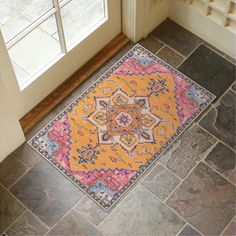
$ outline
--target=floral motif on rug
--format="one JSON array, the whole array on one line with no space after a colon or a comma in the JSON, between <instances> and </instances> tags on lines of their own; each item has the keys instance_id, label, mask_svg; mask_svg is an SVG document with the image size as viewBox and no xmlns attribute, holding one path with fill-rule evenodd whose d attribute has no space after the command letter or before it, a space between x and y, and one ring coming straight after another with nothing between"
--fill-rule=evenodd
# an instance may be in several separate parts
<instances>
[{"instance_id":1,"label":"floral motif on rug","mask_svg":"<svg viewBox=\"0 0 236 236\"><path fill-rule=\"evenodd\" d=\"M75 183L84 192L105 210L109 210L140 178L157 160L161 155L171 144L216 97L212 94L164 62L141 46L137 44L119 61L64 110L59 114L45 127L32 138L28 143L44 157Z\"/></svg>"}]
</instances>

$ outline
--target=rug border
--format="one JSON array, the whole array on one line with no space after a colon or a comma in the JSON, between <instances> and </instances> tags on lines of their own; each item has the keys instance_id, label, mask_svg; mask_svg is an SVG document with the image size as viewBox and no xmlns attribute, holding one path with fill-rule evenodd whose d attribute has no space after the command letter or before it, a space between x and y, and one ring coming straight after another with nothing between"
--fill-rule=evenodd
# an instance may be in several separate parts
<instances>
[{"instance_id":1,"label":"rug border","mask_svg":"<svg viewBox=\"0 0 236 236\"><path fill-rule=\"evenodd\" d=\"M95 203L105 211L108 212L115 208L120 201L135 187L136 187L139 181L146 176L146 174L154 168L157 164L158 159L166 152L167 152L174 142L182 135L185 130L189 128L200 115L205 111L207 107L209 107L216 97L215 95L193 80L169 64L147 49L138 43L137 43L127 52L114 64L110 67L100 76L93 82L88 87L63 109L49 121L27 141L27 144L34 150L38 153L45 159L55 168L59 171L77 187ZM186 78L194 84L201 88L211 95L211 98L205 107L203 107L191 121L187 123L185 127L178 133L172 141L166 143L167 147L163 146L159 153L154 154L152 158L157 155L157 156L153 162L149 164L143 172L132 182L130 184L125 190L112 204L112 205L107 208L103 206L80 186L64 172L60 169L46 157L37 149L30 143L33 139L53 121L69 107L79 98L87 92L91 88L106 74L121 61L132 51L137 47L141 47L145 51L146 51L160 61L165 65L169 67L166 68L173 70L177 75L180 75Z\"/></svg>"}]
</instances>

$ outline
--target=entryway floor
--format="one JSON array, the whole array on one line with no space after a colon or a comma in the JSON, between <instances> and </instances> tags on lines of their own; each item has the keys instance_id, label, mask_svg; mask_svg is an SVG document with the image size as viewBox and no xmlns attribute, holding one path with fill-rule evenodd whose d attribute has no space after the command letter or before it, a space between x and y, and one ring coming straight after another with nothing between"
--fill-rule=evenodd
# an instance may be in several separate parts
<instances>
[{"instance_id":1,"label":"entryway floor","mask_svg":"<svg viewBox=\"0 0 236 236\"><path fill-rule=\"evenodd\" d=\"M172 21L167 19L144 40L140 41L142 45L216 95L217 99L172 146L161 158L148 174L120 202L111 212L105 212L85 195L74 185L25 143L3 161L0 165L0 232L10 235L116 235L122 236L127 235L235 235L236 218L235 213L235 189L236 183L235 154L236 150L235 135L235 107L236 93L235 72L235 61L211 46L198 37L187 31ZM133 43L129 43L119 54L115 56L95 74L74 91L72 95L57 107L26 135L28 140L42 127L84 90L132 47Z\"/></svg>"}]
</instances>

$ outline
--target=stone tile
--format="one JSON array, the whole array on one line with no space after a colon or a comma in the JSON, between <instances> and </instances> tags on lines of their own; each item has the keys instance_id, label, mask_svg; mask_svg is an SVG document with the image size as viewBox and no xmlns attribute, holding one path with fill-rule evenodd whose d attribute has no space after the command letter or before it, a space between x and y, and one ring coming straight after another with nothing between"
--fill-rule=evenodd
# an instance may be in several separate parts
<instances>
[{"instance_id":1,"label":"stone tile","mask_svg":"<svg viewBox=\"0 0 236 236\"><path fill-rule=\"evenodd\" d=\"M41 157L39 153L38 153L33 149L25 142L25 143L20 146L19 148L14 151L14 155L18 157L17 158L24 162L27 166L31 167L32 166L37 162L39 161Z\"/></svg>"},{"instance_id":2,"label":"stone tile","mask_svg":"<svg viewBox=\"0 0 236 236\"><path fill-rule=\"evenodd\" d=\"M22 178L12 187L11 187L10 191L19 199L37 216L45 223L49 226L53 225L74 206L76 202L81 198L82 192L64 176L54 167L47 162L48 161L42 159Z\"/></svg>"},{"instance_id":3,"label":"stone tile","mask_svg":"<svg viewBox=\"0 0 236 236\"><path fill-rule=\"evenodd\" d=\"M230 183L206 165L204 163L200 163L188 177L180 186L170 197L167 201L167 204L177 212L185 219L197 229L204 234L209 235L219 235L230 221L235 214L235 187Z\"/></svg>"},{"instance_id":4,"label":"stone tile","mask_svg":"<svg viewBox=\"0 0 236 236\"><path fill-rule=\"evenodd\" d=\"M133 235L163 235L169 236L174 235L184 226L184 221L163 204L155 197L151 194L142 186L138 186L136 189L132 190L124 200L119 204L117 208L112 211L108 217L104 220L99 228L103 234L108 236L115 235L120 235L124 236Z\"/></svg>"},{"instance_id":5,"label":"stone tile","mask_svg":"<svg viewBox=\"0 0 236 236\"><path fill-rule=\"evenodd\" d=\"M174 174L165 168L160 165L158 165L153 168L153 169L142 182L142 185L146 187L147 188L159 198L162 200L165 200L179 183L180 181Z\"/></svg>"},{"instance_id":6,"label":"stone tile","mask_svg":"<svg viewBox=\"0 0 236 236\"><path fill-rule=\"evenodd\" d=\"M209 153L205 159L205 160L209 166L210 166L226 177L227 177L231 174L234 169L235 171L235 166L236 158L235 153L223 144L222 143L218 143L210 153Z\"/></svg>"},{"instance_id":7,"label":"stone tile","mask_svg":"<svg viewBox=\"0 0 236 236\"><path fill-rule=\"evenodd\" d=\"M6 232L8 236L25 235L32 235L30 236L37 235L44 235L48 230L38 219L29 212L26 212L23 216L16 221Z\"/></svg>"},{"instance_id":8,"label":"stone tile","mask_svg":"<svg viewBox=\"0 0 236 236\"><path fill-rule=\"evenodd\" d=\"M162 41L176 50L180 53L185 56L187 56L203 41L200 38L188 31L168 18L163 22L153 31L153 35L160 39Z\"/></svg>"},{"instance_id":9,"label":"stone tile","mask_svg":"<svg viewBox=\"0 0 236 236\"><path fill-rule=\"evenodd\" d=\"M228 145L235 150L236 150L235 128L235 105L236 95L233 91L228 91L221 99L219 103L216 107L211 109L202 119L199 124L219 139Z\"/></svg>"},{"instance_id":10,"label":"stone tile","mask_svg":"<svg viewBox=\"0 0 236 236\"><path fill-rule=\"evenodd\" d=\"M178 235L179 236L201 236L201 234L194 229L189 225L186 225L183 229Z\"/></svg>"},{"instance_id":11,"label":"stone tile","mask_svg":"<svg viewBox=\"0 0 236 236\"><path fill-rule=\"evenodd\" d=\"M78 213L73 210L70 213L52 229L47 235L55 235L59 236L59 235L63 236L68 235L80 235L93 236L97 236L102 235L98 230L84 219Z\"/></svg>"},{"instance_id":12,"label":"stone tile","mask_svg":"<svg viewBox=\"0 0 236 236\"><path fill-rule=\"evenodd\" d=\"M178 69L183 73L210 91L218 97L223 94L226 89L232 84L235 79L235 65L231 63L216 53L205 46L201 45L198 49L194 51L194 52Z\"/></svg>"},{"instance_id":13,"label":"stone tile","mask_svg":"<svg viewBox=\"0 0 236 236\"><path fill-rule=\"evenodd\" d=\"M215 47L204 41L204 45L205 45L213 50L219 54L223 57L230 61L231 62L235 64L236 62L235 58L233 58L229 56L225 53Z\"/></svg>"},{"instance_id":14,"label":"stone tile","mask_svg":"<svg viewBox=\"0 0 236 236\"><path fill-rule=\"evenodd\" d=\"M216 143L216 139L214 138L198 126L194 125L182 134L173 145L166 154L165 154L160 158L160 162L174 173L181 178L184 178L189 172L204 156L212 147Z\"/></svg>"},{"instance_id":15,"label":"stone tile","mask_svg":"<svg viewBox=\"0 0 236 236\"><path fill-rule=\"evenodd\" d=\"M180 55L175 52L175 51L170 48L165 46L164 48L159 51L156 55L174 67L176 67L182 62L184 58Z\"/></svg>"},{"instance_id":16,"label":"stone tile","mask_svg":"<svg viewBox=\"0 0 236 236\"><path fill-rule=\"evenodd\" d=\"M142 46L146 48L150 51L154 53L156 53L164 44L162 43L155 37L151 34L149 34L146 38L139 41L139 42Z\"/></svg>"},{"instance_id":17,"label":"stone tile","mask_svg":"<svg viewBox=\"0 0 236 236\"><path fill-rule=\"evenodd\" d=\"M105 211L93 201L86 196L80 200L75 208L79 213L91 223L95 225L99 225L105 218L109 213Z\"/></svg>"},{"instance_id":18,"label":"stone tile","mask_svg":"<svg viewBox=\"0 0 236 236\"><path fill-rule=\"evenodd\" d=\"M236 234L236 221L232 221L227 227L224 231L222 235L223 236L235 236Z\"/></svg>"},{"instance_id":19,"label":"stone tile","mask_svg":"<svg viewBox=\"0 0 236 236\"><path fill-rule=\"evenodd\" d=\"M0 163L0 181L4 186L8 188L10 186L20 177L27 171L27 166L20 162L17 158L17 157L12 154L11 154Z\"/></svg>"},{"instance_id":20,"label":"stone tile","mask_svg":"<svg viewBox=\"0 0 236 236\"><path fill-rule=\"evenodd\" d=\"M17 201L13 198L9 192L7 192L0 184L0 233L1 233L8 227L21 215L22 215L25 210L25 208Z\"/></svg>"}]
</instances>

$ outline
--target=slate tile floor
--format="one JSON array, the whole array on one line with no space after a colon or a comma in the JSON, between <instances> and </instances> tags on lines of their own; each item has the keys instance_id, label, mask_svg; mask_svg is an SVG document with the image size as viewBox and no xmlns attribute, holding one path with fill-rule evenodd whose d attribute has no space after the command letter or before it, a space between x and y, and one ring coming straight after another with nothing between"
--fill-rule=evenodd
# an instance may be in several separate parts
<instances>
[{"instance_id":1,"label":"slate tile floor","mask_svg":"<svg viewBox=\"0 0 236 236\"><path fill-rule=\"evenodd\" d=\"M235 103L236 95L234 78L235 70L234 59L230 58L172 21L168 18L144 40L139 43L217 95L217 99L210 107L169 149L155 166L117 206L110 212L105 212L80 191L68 180L34 151L25 144L19 148L0 164L0 233L7 235L117 235L168 235L190 236L209 235L235 235L236 218L235 213L235 188L236 184L235 163ZM29 138L75 98L119 58L132 47L131 42L117 55L107 63L94 75L79 87L72 95L56 108L27 134L27 138Z\"/></svg>"}]
</instances>

